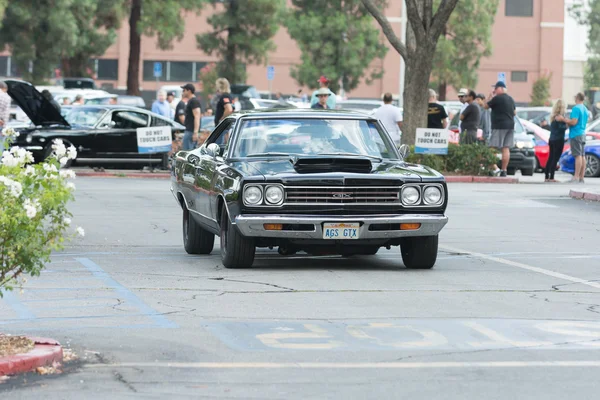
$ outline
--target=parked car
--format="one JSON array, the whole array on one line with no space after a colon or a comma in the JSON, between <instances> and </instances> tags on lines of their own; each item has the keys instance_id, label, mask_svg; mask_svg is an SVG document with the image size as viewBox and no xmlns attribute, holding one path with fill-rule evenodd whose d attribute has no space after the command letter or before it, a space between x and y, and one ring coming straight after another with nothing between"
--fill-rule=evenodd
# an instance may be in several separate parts
<instances>
[{"instance_id":1,"label":"parked car","mask_svg":"<svg viewBox=\"0 0 600 400\"><path fill-rule=\"evenodd\" d=\"M137 146L137 128L165 126L170 127L172 138L176 133L184 131L184 127L176 122L145 110L126 106L112 105L87 105L61 108L63 115L28 82L14 80L5 80L8 87L8 93L30 118L32 123L28 128L19 129L19 135L14 144L32 152L37 162L48 157L52 151L52 143L54 139L62 139L67 146L74 145L78 151L78 162L88 159L122 159L166 162L162 154L155 155L139 154Z\"/></svg>"},{"instance_id":2,"label":"parked car","mask_svg":"<svg viewBox=\"0 0 600 400\"><path fill-rule=\"evenodd\" d=\"M52 93L54 100L61 104L62 104L64 99L68 98L71 103L73 102L78 95L80 95L86 100L97 98L109 98L113 95L103 90L87 89L73 89L54 92Z\"/></svg>"},{"instance_id":3,"label":"parked car","mask_svg":"<svg viewBox=\"0 0 600 400\"><path fill-rule=\"evenodd\" d=\"M547 119L548 125L550 121L550 115L552 111L552 107L517 107L517 117L523 120L530 121L538 125L540 125L542 119Z\"/></svg>"},{"instance_id":4,"label":"parked car","mask_svg":"<svg viewBox=\"0 0 600 400\"><path fill-rule=\"evenodd\" d=\"M183 212L183 241L185 250L190 254L210 254L213 248L215 234L220 237L221 260L226 268L246 268L252 266L256 247L278 247L280 255L288 255L302 250L312 255L337 254L348 256L357 254L372 255L381 247L400 246L405 267L426 269L434 267L438 249L438 234L446 224L447 188L444 177L429 167L406 163L407 145L397 150L389 136L377 120L361 113L291 109L284 110L233 114L218 124L204 145L194 151L180 151L175 156L171 190Z\"/></svg>"},{"instance_id":5,"label":"parked car","mask_svg":"<svg viewBox=\"0 0 600 400\"><path fill-rule=\"evenodd\" d=\"M355 99L345 99L347 100L336 101L336 109L341 109L361 112L369 114L373 113L380 107L384 104L381 100ZM399 104L397 100L393 100L392 104L396 106Z\"/></svg>"},{"instance_id":6,"label":"parked car","mask_svg":"<svg viewBox=\"0 0 600 400\"><path fill-rule=\"evenodd\" d=\"M101 96L89 98L85 100L85 105L105 105L110 104L110 98L116 98L118 105L125 105L145 109L146 105L144 100L141 96L121 95L109 95L107 96Z\"/></svg>"},{"instance_id":7,"label":"parked car","mask_svg":"<svg viewBox=\"0 0 600 400\"><path fill-rule=\"evenodd\" d=\"M586 161L586 168L585 177L600 177L600 140L595 140L587 141L584 149ZM559 161L560 169L565 172L572 174L574 174L575 168L575 160L569 148L561 154L562 155Z\"/></svg>"},{"instance_id":8,"label":"parked car","mask_svg":"<svg viewBox=\"0 0 600 400\"><path fill-rule=\"evenodd\" d=\"M95 82L92 78L62 78L62 86L66 89L97 89Z\"/></svg>"}]
</instances>

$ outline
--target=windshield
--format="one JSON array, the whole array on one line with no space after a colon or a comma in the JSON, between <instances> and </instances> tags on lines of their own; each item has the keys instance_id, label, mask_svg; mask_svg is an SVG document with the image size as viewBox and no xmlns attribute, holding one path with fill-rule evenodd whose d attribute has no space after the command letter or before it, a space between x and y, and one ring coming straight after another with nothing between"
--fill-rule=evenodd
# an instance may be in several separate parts
<instances>
[{"instance_id":1,"label":"windshield","mask_svg":"<svg viewBox=\"0 0 600 400\"><path fill-rule=\"evenodd\" d=\"M263 120L249 120L243 121L232 157L249 157L303 155L311 156L324 155L355 155L379 158L397 159L397 155L387 137L377 126L375 122L371 121L350 119L346 120L340 119L267 119Z\"/></svg>"},{"instance_id":2,"label":"windshield","mask_svg":"<svg viewBox=\"0 0 600 400\"><path fill-rule=\"evenodd\" d=\"M102 109L88 108L74 107L68 113L65 118L70 125L94 126L104 114L106 110Z\"/></svg>"}]
</instances>

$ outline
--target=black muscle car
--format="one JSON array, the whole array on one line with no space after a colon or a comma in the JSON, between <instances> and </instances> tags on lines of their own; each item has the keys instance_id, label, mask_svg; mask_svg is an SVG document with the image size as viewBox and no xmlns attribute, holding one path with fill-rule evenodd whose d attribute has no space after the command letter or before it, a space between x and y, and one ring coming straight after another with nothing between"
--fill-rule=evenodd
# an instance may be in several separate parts
<instances>
[{"instance_id":1,"label":"black muscle car","mask_svg":"<svg viewBox=\"0 0 600 400\"><path fill-rule=\"evenodd\" d=\"M41 161L51 154L53 139L62 139L67 147L73 145L78 151L77 161L85 161L85 159L120 159L151 161L161 161L166 164L166 153L150 154L138 152L137 135L137 128L160 127L169 127L172 139L175 134L184 131L184 127L179 123L154 113L138 108L119 105L85 105L68 107L68 111L63 115L59 109L39 93L35 87L27 82L14 80L4 80L8 87L8 93L31 120L31 127L15 129L20 133L13 144L31 151L36 161Z\"/></svg>"},{"instance_id":2,"label":"black muscle car","mask_svg":"<svg viewBox=\"0 0 600 400\"><path fill-rule=\"evenodd\" d=\"M441 174L427 167L404 162L408 147L395 148L389 135L378 121L365 114L349 112L292 109L234 114L218 125L201 147L192 151L181 151L176 154L172 174L171 190L183 211L183 238L185 250L191 254L209 254L213 249L215 235L220 236L220 251L224 266L230 268L247 268L253 264L256 247L277 247L280 254L287 255L302 251L312 255L337 254L345 256L374 254L382 247L400 246L405 267L426 269L434 267L438 249L438 234L448 221L445 213L448 199L446 181Z\"/></svg>"}]
</instances>

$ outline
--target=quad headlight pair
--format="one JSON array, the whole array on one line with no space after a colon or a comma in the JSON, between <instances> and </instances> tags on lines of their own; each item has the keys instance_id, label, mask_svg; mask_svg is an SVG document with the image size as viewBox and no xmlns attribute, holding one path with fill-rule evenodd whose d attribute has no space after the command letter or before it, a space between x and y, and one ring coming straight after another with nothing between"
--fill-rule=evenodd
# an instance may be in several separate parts
<instances>
[{"instance_id":1,"label":"quad headlight pair","mask_svg":"<svg viewBox=\"0 0 600 400\"><path fill-rule=\"evenodd\" d=\"M435 185L424 186L418 185L404 186L401 191L401 201L404 206L433 206L442 204L444 199L442 189L440 186Z\"/></svg>"},{"instance_id":2,"label":"quad headlight pair","mask_svg":"<svg viewBox=\"0 0 600 400\"><path fill-rule=\"evenodd\" d=\"M244 188L243 199L244 205L249 206L255 206L266 205L275 206L283 203L284 195L284 190L282 186L272 184L270 185L249 185Z\"/></svg>"}]
</instances>

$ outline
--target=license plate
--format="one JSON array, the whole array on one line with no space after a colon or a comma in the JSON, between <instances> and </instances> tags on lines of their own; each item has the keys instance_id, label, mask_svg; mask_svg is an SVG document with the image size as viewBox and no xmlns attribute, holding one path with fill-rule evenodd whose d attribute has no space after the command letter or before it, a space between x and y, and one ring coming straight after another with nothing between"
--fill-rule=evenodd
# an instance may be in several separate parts
<instances>
[{"instance_id":1,"label":"license plate","mask_svg":"<svg viewBox=\"0 0 600 400\"><path fill-rule=\"evenodd\" d=\"M359 239L359 233L360 223L323 223L323 239L340 240L346 240Z\"/></svg>"}]
</instances>

